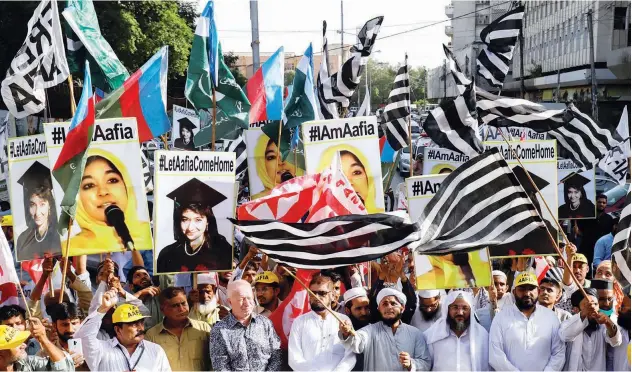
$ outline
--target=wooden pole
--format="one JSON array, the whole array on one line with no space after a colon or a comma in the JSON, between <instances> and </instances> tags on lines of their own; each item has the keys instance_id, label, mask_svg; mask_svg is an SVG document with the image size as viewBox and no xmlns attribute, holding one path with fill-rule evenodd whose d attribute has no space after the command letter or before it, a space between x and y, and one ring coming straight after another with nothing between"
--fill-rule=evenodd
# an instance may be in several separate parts
<instances>
[{"instance_id":1,"label":"wooden pole","mask_svg":"<svg viewBox=\"0 0 632 372\"><path fill-rule=\"evenodd\" d=\"M211 150L215 152L216 132L216 118L217 114L216 95L216 91L214 87L213 87L212 91L213 99L213 110L212 125L211 132L212 130L211 143Z\"/></svg>"},{"instance_id":2,"label":"wooden pole","mask_svg":"<svg viewBox=\"0 0 632 372\"><path fill-rule=\"evenodd\" d=\"M67 80L68 80L70 95L70 101L71 113L73 117L74 117L76 110L76 103L74 97L74 87L73 83L72 74L69 74Z\"/></svg>"},{"instance_id":3,"label":"wooden pole","mask_svg":"<svg viewBox=\"0 0 632 372\"><path fill-rule=\"evenodd\" d=\"M67 272L68 266L69 257L70 237L71 228L73 223L73 219L71 217L69 220L68 226L66 246L64 257L64 264L62 274L61 288L58 303L63 303L63 297L65 289Z\"/></svg>"},{"instance_id":4,"label":"wooden pole","mask_svg":"<svg viewBox=\"0 0 632 372\"><path fill-rule=\"evenodd\" d=\"M16 283L19 290L21 296L24 302L26 311L29 318L32 317L31 311L24 293L22 286L19 280L18 281L17 283Z\"/></svg>"},{"instance_id":5,"label":"wooden pole","mask_svg":"<svg viewBox=\"0 0 632 372\"><path fill-rule=\"evenodd\" d=\"M521 161L519 157L505 136L501 129L500 133L513 155L517 160L519 164L523 169L533 187L542 199L547 210L551 216L555 216L552 212L540 190L534 182L526 168ZM548 228L545 228L551 242L557 253L562 259L563 264L570 273L572 270L567 261L568 258L565 259L558 245L558 242L553 237ZM570 246L570 242L556 218L555 223L557 226L558 230L562 235L566 244ZM571 278L585 297L588 296L576 277L571 274ZM540 216L543 221L546 221L540 213L536 207L536 211Z\"/></svg>"}]
</instances>

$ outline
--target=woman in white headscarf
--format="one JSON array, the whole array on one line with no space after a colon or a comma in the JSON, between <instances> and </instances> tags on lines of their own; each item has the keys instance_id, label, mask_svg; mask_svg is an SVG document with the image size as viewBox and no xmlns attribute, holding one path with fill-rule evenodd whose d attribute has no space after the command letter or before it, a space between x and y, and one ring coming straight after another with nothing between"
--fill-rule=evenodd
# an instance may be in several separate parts
<instances>
[{"instance_id":1,"label":"woman in white headscarf","mask_svg":"<svg viewBox=\"0 0 632 372\"><path fill-rule=\"evenodd\" d=\"M451 291L443 300L442 315L424 334L430 353L433 365L431 370L489 371L488 359L488 332L476 321L474 307L474 299L471 294L463 291Z\"/></svg>"}]
</instances>

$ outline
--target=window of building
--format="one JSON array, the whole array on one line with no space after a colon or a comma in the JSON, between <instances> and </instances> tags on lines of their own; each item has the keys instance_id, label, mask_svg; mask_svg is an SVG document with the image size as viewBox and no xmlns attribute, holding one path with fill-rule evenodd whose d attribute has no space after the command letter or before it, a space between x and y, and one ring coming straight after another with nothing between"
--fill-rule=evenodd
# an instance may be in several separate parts
<instances>
[{"instance_id":1,"label":"window of building","mask_svg":"<svg viewBox=\"0 0 632 372\"><path fill-rule=\"evenodd\" d=\"M627 7L615 7L614 10L614 30L625 30Z\"/></svg>"}]
</instances>

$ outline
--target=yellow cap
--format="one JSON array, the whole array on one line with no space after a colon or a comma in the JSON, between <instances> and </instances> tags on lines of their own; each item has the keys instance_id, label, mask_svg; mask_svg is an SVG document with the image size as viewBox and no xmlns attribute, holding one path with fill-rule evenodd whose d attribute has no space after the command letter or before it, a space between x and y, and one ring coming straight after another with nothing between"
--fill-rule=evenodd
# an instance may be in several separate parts
<instances>
[{"instance_id":1,"label":"yellow cap","mask_svg":"<svg viewBox=\"0 0 632 372\"><path fill-rule=\"evenodd\" d=\"M6 216L2 216L2 218L0 222L0 225L3 227L9 226L13 226L13 220L12 215L4 215Z\"/></svg>"},{"instance_id":2,"label":"yellow cap","mask_svg":"<svg viewBox=\"0 0 632 372\"><path fill-rule=\"evenodd\" d=\"M112 323L130 323L135 322L141 319L149 317L142 314L137 306L129 304L124 304L117 307L114 312L112 316Z\"/></svg>"},{"instance_id":3,"label":"yellow cap","mask_svg":"<svg viewBox=\"0 0 632 372\"><path fill-rule=\"evenodd\" d=\"M278 276L274 273L270 271L266 271L257 275L255 279L255 284L258 283L264 283L266 284L277 283L278 285L279 281Z\"/></svg>"},{"instance_id":4,"label":"yellow cap","mask_svg":"<svg viewBox=\"0 0 632 372\"><path fill-rule=\"evenodd\" d=\"M533 273L529 272L524 272L520 274L514 279L514 288L519 286L526 285L532 285L537 287L538 285L537 277Z\"/></svg>"},{"instance_id":5,"label":"yellow cap","mask_svg":"<svg viewBox=\"0 0 632 372\"><path fill-rule=\"evenodd\" d=\"M12 327L5 325L0 325L0 350L6 350L15 348L21 345L27 340L30 335L30 331L20 331Z\"/></svg>"},{"instance_id":6,"label":"yellow cap","mask_svg":"<svg viewBox=\"0 0 632 372\"><path fill-rule=\"evenodd\" d=\"M572 257L572 262L570 263L577 262L581 262L587 264L588 264L588 262L586 256L580 253L575 253Z\"/></svg>"}]
</instances>

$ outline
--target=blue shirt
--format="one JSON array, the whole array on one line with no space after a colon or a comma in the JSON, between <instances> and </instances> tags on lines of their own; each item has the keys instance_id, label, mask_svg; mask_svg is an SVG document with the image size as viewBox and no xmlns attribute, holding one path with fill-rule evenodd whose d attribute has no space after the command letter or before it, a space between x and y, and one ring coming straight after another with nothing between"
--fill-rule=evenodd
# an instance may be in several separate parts
<instances>
[{"instance_id":1,"label":"blue shirt","mask_svg":"<svg viewBox=\"0 0 632 372\"><path fill-rule=\"evenodd\" d=\"M594 254L594 258L592 264L595 269L602 261L606 260L610 260L611 256L611 250L613 242L614 237L612 233L605 235L598 239L595 245Z\"/></svg>"}]
</instances>

